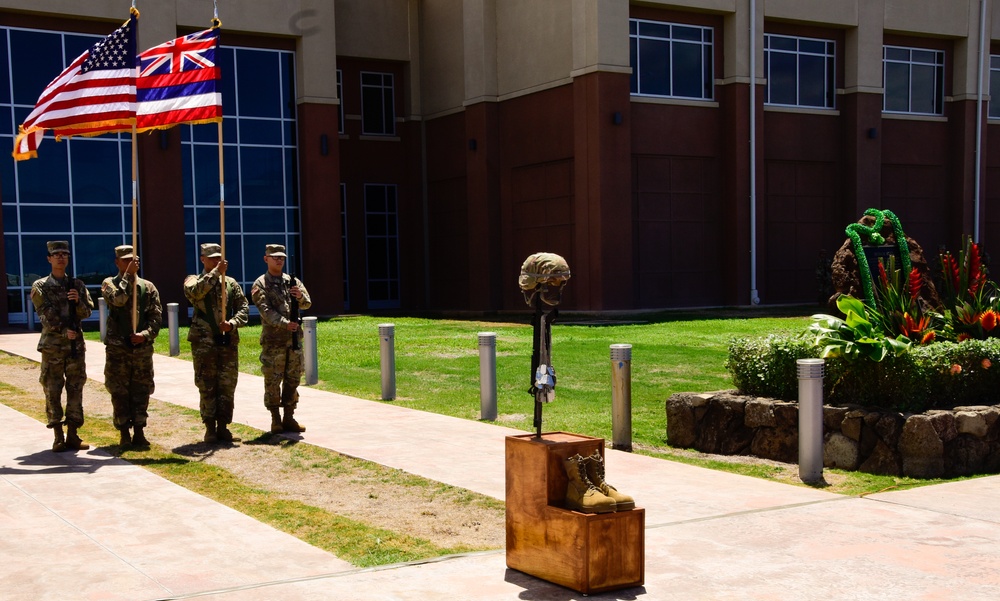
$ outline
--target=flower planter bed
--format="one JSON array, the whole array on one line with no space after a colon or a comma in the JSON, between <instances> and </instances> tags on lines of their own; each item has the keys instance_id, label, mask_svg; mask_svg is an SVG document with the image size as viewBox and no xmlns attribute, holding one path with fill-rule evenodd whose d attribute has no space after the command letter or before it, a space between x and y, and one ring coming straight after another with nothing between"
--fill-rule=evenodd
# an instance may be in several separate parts
<instances>
[{"instance_id":1,"label":"flower planter bed","mask_svg":"<svg viewBox=\"0 0 1000 601\"><path fill-rule=\"evenodd\" d=\"M1000 473L1000 406L968 406L945 410L931 410L917 414L852 405L838 406L824 405L824 466L887 475L898 475L921 478L951 477L984 473ZM740 396L730 392L711 393L676 393L666 400L667 441L671 446L724 455L749 455L790 463L798 462L798 403L751 396Z\"/></svg>"}]
</instances>

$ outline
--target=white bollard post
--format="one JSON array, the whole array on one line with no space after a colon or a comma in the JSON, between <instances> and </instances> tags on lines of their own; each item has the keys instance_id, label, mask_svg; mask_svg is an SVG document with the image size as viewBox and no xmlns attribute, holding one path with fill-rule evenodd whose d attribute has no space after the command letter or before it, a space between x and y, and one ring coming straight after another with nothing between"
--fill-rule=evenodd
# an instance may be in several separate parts
<instances>
[{"instance_id":1,"label":"white bollard post","mask_svg":"<svg viewBox=\"0 0 1000 601\"><path fill-rule=\"evenodd\" d=\"M179 333L179 303L167 303L168 317L169 345L169 356L177 356L180 354Z\"/></svg>"},{"instance_id":2,"label":"white bollard post","mask_svg":"<svg viewBox=\"0 0 1000 601\"><path fill-rule=\"evenodd\" d=\"M382 400L394 400L396 396L395 367L394 346L394 324L379 324L380 348L381 378L381 395Z\"/></svg>"},{"instance_id":3,"label":"white bollard post","mask_svg":"<svg viewBox=\"0 0 1000 601\"><path fill-rule=\"evenodd\" d=\"M481 411L480 419L494 422L497 418L497 390L496 367L496 332L479 332L478 337L478 342L480 358L480 389Z\"/></svg>"},{"instance_id":4,"label":"white bollard post","mask_svg":"<svg viewBox=\"0 0 1000 601\"><path fill-rule=\"evenodd\" d=\"M799 389L799 427L798 440L799 462L799 478L806 483L817 483L823 481L823 393L824 359L797 359L797 370Z\"/></svg>"},{"instance_id":5,"label":"white bollard post","mask_svg":"<svg viewBox=\"0 0 1000 601\"><path fill-rule=\"evenodd\" d=\"M100 339L102 343L105 341L107 333L107 327L108 311L106 299L102 296L98 297L99 321Z\"/></svg>"},{"instance_id":6,"label":"white bollard post","mask_svg":"<svg viewBox=\"0 0 1000 601\"><path fill-rule=\"evenodd\" d=\"M313 316L302 317L302 326L304 335L303 344L303 357L305 369L305 381L306 385L313 385L318 383L318 365L317 342L317 317Z\"/></svg>"},{"instance_id":7,"label":"white bollard post","mask_svg":"<svg viewBox=\"0 0 1000 601\"><path fill-rule=\"evenodd\" d=\"M612 368L612 419L613 449L628 451L632 451L631 386L631 364L632 344L611 344L610 349L610 356Z\"/></svg>"}]
</instances>

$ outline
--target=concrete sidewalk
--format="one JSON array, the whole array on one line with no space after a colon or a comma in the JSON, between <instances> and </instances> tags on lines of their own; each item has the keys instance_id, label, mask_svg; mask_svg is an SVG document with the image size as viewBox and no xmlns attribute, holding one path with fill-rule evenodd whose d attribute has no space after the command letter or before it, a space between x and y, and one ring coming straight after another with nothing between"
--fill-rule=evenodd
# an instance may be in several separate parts
<instances>
[{"instance_id":1,"label":"concrete sidewalk","mask_svg":"<svg viewBox=\"0 0 1000 601\"><path fill-rule=\"evenodd\" d=\"M1 599L33 600L70 598L121 600L197 598L225 600L318 599L485 599L571 600L584 596L506 568L503 551L360 571L329 554L101 452L52 454L50 432L33 420L0 405L0 420L9 426L0 443L0 525ZM645 586L589 597L595 599L895 599L996 599L1000 593L1000 505L1000 476L853 498L608 450L608 478L646 509ZM301 440L502 499L504 494L504 437L521 431L303 388L298 416L310 427ZM156 355L156 399L197 409L198 396L189 362ZM271 420L261 401L262 378L240 374L234 420L266 431ZM0 350L37 360L37 333L0 333ZM103 380L103 346L88 342L88 376Z\"/></svg>"}]
</instances>

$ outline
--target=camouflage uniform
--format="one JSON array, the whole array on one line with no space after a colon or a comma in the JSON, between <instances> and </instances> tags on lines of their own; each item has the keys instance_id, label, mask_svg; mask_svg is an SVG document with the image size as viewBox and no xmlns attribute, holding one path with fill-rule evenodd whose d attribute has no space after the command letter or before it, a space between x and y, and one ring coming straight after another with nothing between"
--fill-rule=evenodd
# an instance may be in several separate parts
<instances>
[{"instance_id":1,"label":"camouflage uniform","mask_svg":"<svg viewBox=\"0 0 1000 601\"><path fill-rule=\"evenodd\" d=\"M117 429L135 427L141 430L147 424L149 397L154 392L153 343L162 325L162 307L158 290L152 282L132 274L121 272L115 276L107 278L102 283L102 295L108 305L109 310L105 340L106 349L105 386L110 394L114 412L114 424ZM132 259L132 246L123 245L116 248L117 257ZM138 298L136 305L137 322L134 331L132 324L133 294L133 282ZM145 342L134 344L130 339L133 332L143 336Z\"/></svg>"},{"instance_id":2,"label":"camouflage uniform","mask_svg":"<svg viewBox=\"0 0 1000 601\"><path fill-rule=\"evenodd\" d=\"M86 379L85 342L81 335L73 342L66 337L67 330L74 329L80 332L79 322L92 314L94 304L83 282L73 278L72 285L79 293L75 314L71 316L67 292L68 277L57 279L53 274L35 281L32 286L30 297L42 324L42 330L37 349L42 355L40 382L43 388L46 400L47 427L52 428L62 423L64 414L61 399L63 386L66 390L66 402L65 415L67 423L77 428L84 424L82 392Z\"/></svg>"},{"instance_id":3,"label":"camouflage uniform","mask_svg":"<svg viewBox=\"0 0 1000 601\"><path fill-rule=\"evenodd\" d=\"M270 410L282 406L294 410L298 401L297 388L304 370L301 328L294 332L287 329L290 320L292 297L290 289L293 285L298 287L303 296L298 300L299 310L307 310L311 305L310 296L302 282L285 273L275 277L266 272L256 280L251 289L251 296L260 313L263 327L260 338L262 371L265 382L264 405ZM292 350L293 335L299 339L298 350Z\"/></svg>"},{"instance_id":4,"label":"camouflage uniform","mask_svg":"<svg viewBox=\"0 0 1000 601\"><path fill-rule=\"evenodd\" d=\"M229 343L223 345L217 335L222 335L218 325L222 320L220 274L217 269L187 276L184 283L184 295L195 309L187 339L191 343L195 374L195 381L200 393L200 409L202 420L207 423L213 420L225 425L232 422L235 392L238 376L238 349L239 339L238 328L247 324L249 315L248 301L240 285L230 277L226 277L226 306L227 320L234 328L228 333ZM202 245L202 256L206 246L219 247L216 245Z\"/></svg>"}]
</instances>

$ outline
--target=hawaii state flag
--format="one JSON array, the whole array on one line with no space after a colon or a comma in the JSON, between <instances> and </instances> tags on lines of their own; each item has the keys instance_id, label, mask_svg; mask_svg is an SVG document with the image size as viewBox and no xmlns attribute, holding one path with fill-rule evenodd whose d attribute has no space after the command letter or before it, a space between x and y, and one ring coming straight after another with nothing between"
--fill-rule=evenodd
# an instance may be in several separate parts
<instances>
[{"instance_id":1,"label":"hawaii state flag","mask_svg":"<svg viewBox=\"0 0 1000 601\"><path fill-rule=\"evenodd\" d=\"M140 65L137 81L136 129L142 131L167 128L180 123L194 124L222 121L222 102L218 84L221 74L216 58L220 30L213 28L184 36L144 51L139 56Z\"/></svg>"},{"instance_id":2,"label":"hawaii state flag","mask_svg":"<svg viewBox=\"0 0 1000 601\"><path fill-rule=\"evenodd\" d=\"M57 140L75 135L96 135L130 130L135 121L136 75L135 41L138 22L134 15L120 27L79 56L43 90L34 108L19 129L12 155L17 161L36 157L38 147L46 130L52 130Z\"/></svg>"}]
</instances>

